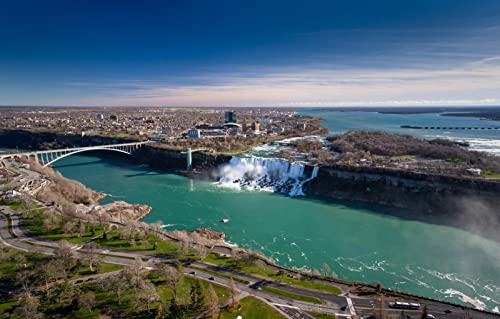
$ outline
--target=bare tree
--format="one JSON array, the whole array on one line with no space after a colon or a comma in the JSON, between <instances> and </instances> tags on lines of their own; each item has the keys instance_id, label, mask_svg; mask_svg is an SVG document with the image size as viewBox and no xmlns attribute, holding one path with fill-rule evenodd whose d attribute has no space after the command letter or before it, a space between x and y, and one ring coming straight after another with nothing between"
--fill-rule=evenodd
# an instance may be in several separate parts
<instances>
[{"instance_id":1,"label":"bare tree","mask_svg":"<svg viewBox=\"0 0 500 319\"><path fill-rule=\"evenodd\" d=\"M140 231L141 244L143 248L143 249L147 249L149 247L148 232L145 230L141 230L143 231Z\"/></svg>"},{"instance_id":2,"label":"bare tree","mask_svg":"<svg viewBox=\"0 0 500 319\"><path fill-rule=\"evenodd\" d=\"M94 271L93 265L99 261L99 252L100 246L96 243L92 241L84 245L85 251L87 255L89 266L91 272L95 272Z\"/></svg>"},{"instance_id":3,"label":"bare tree","mask_svg":"<svg viewBox=\"0 0 500 319\"><path fill-rule=\"evenodd\" d=\"M85 308L90 312L92 312L92 308L94 308L96 304L96 297L94 292L90 291L86 292L79 296L78 300L78 304L80 308Z\"/></svg>"},{"instance_id":4,"label":"bare tree","mask_svg":"<svg viewBox=\"0 0 500 319\"><path fill-rule=\"evenodd\" d=\"M163 223L160 221L158 221L151 225L153 231L154 239L154 245L153 250L156 250L158 247L158 237L163 228L162 227Z\"/></svg>"},{"instance_id":5,"label":"bare tree","mask_svg":"<svg viewBox=\"0 0 500 319\"><path fill-rule=\"evenodd\" d=\"M57 259L50 259L49 261L41 265L41 274L45 283L46 288L46 292L48 292L49 288L49 283L56 280L62 276L60 275L64 273L64 267L62 261Z\"/></svg>"},{"instance_id":6,"label":"bare tree","mask_svg":"<svg viewBox=\"0 0 500 319\"><path fill-rule=\"evenodd\" d=\"M65 279L67 277L67 273L74 265L73 252L71 244L65 241L60 241L58 244L58 248L55 252L55 258L61 261L63 265L64 275Z\"/></svg>"},{"instance_id":7,"label":"bare tree","mask_svg":"<svg viewBox=\"0 0 500 319\"><path fill-rule=\"evenodd\" d=\"M180 250L181 254L185 255L189 253L190 243L190 242L189 238L181 238L180 243Z\"/></svg>"},{"instance_id":8,"label":"bare tree","mask_svg":"<svg viewBox=\"0 0 500 319\"><path fill-rule=\"evenodd\" d=\"M331 270L330 266L326 263L323 263L322 267L322 271L324 276L328 276L331 271Z\"/></svg>"},{"instance_id":9,"label":"bare tree","mask_svg":"<svg viewBox=\"0 0 500 319\"><path fill-rule=\"evenodd\" d=\"M148 312L149 312L152 304L159 301L160 298L158 293L154 285L148 282L147 281L140 289L137 293L135 302L138 307L143 306L141 305L146 304Z\"/></svg>"},{"instance_id":10,"label":"bare tree","mask_svg":"<svg viewBox=\"0 0 500 319\"><path fill-rule=\"evenodd\" d=\"M125 292L130 288L130 285L128 280L125 276L121 275L112 278L110 284L111 288L114 292L117 298L118 302L118 304L121 304L122 297Z\"/></svg>"},{"instance_id":11,"label":"bare tree","mask_svg":"<svg viewBox=\"0 0 500 319\"><path fill-rule=\"evenodd\" d=\"M86 229L86 225L85 222L83 222L80 218L79 223L79 237L82 237L85 233Z\"/></svg>"},{"instance_id":12,"label":"bare tree","mask_svg":"<svg viewBox=\"0 0 500 319\"><path fill-rule=\"evenodd\" d=\"M235 284L233 277L230 277L229 284L230 302L229 306L230 308L234 308L237 304L238 303L237 299L238 291Z\"/></svg>"},{"instance_id":13,"label":"bare tree","mask_svg":"<svg viewBox=\"0 0 500 319\"><path fill-rule=\"evenodd\" d=\"M182 283L183 277L182 269L179 267L181 266L173 267L168 265L164 263L160 263L159 262L158 267L159 272L163 275L165 281L165 285L173 290L173 298L177 300L177 296L178 288Z\"/></svg>"},{"instance_id":14,"label":"bare tree","mask_svg":"<svg viewBox=\"0 0 500 319\"><path fill-rule=\"evenodd\" d=\"M77 225L75 221L73 220L66 220L66 221L63 225L62 229L65 234L69 234L72 238Z\"/></svg>"},{"instance_id":15,"label":"bare tree","mask_svg":"<svg viewBox=\"0 0 500 319\"><path fill-rule=\"evenodd\" d=\"M60 225L60 220L58 216L59 215L56 215L52 209L48 209L44 211L44 215L45 217L43 223L46 230L46 231L50 231L54 229Z\"/></svg>"},{"instance_id":16,"label":"bare tree","mask_svg":"<svg viewBox=\"0 0 500 319\"><path fill-rule=\"evenodd\" d=\"M209 318L216 318L218 317L220 312L219 305L218 297L212 285L210 283L206 291L206 302L205 302L207 309L207 314Z\"/></svg>"},{"instance_id":17,"label":"bare tree","mask_svg":"<svg viewBox=\"0 0 500 319\"><path fill-rule=\"evenodd\" d=\"M16 281L21 287L23 291L27 296L31 296L31 292L35 283L34 273L32 270L24 269L16 274Z\"/></svg>"},{"instance_id":18,"label":"bare tree","mask_svg":"<svg viewBox=\"0 0 500 319\"><path fill-rule=\"evenodd\" d=\"M39 303L38 299L27 292L22 292L18 297L16 305L17 306L14 312L19 318L28 319L37 319L42 317L42 314L38 312Z\"/></svg>"},{"instance_id":19,"label":"bare tree","mask_svg":"<svg viewBox=\"0 0 500 319\"><path fill-rule=\"evenodd\" d=\"M143 261L139 258L136 258L134 263L128 267L127 267L125 272L127 277L128 278L130 283L136 292L145 284L145 280L144 275L145 270Z\"/></svg>"}]
</instances>

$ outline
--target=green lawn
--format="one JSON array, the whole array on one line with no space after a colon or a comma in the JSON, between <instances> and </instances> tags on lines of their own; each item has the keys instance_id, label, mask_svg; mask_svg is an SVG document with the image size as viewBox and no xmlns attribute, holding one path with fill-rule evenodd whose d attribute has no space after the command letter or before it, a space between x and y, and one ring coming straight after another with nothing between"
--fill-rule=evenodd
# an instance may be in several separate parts
<instances>
[{"instance_id":1,"label":"green lawn","mask_svg":"<svg viewBox=\"0 0 500 319\"><path fill-rule=\"evenodd\" d=\"M306 312L315 318L320 319L336 319L336 317L335 315L320 313L312 311L308 311Z\"/></svg>"},{"instance_id":2,"label":"green lawn","mask_svg":"<svg viewBox=\"0 0 500 319\"><path fill-rule=\"evenodd\" d=\"M190 292L191 285L198 281L204 289L207 289L209 283L205 281L186 276L183 279L182 285L179 288L178 295L189 295L189 290ZM211 283L219 299L219 302L223 302L229 298L229 290L226 288L217 284ZM157 286L159 290L162 300L171 300L173 296L172 290L164 286L159 282Z\"/></svg>"},{"instance_id":3,"label":"green lawn","mask_svg":"<svg viewBox=\"0 0 500 319\"><path fill-rule=\"evenodd\" d=\"M158 240L158 246L156 250L153 250L154 244L154 236L151 234L148 235L148 244L145 248L142 244L141 240L136 235L135 241L136 245L132 246L129 240L124 239L120 239L118 232L111 232L107 234L108 238L106 240L102 239L97 239L96 242L103 247L107 247L109 248L130 251L142 251L150 253L167 255L172 256L179 256L179 246L176 242L162 240Z\"/></svg>"},{"instance_id":4,"label":"green lawn","mask_svg":"<svg viewBox=\"0 0 500 319\"><path fill-rule=\"evenodd\" d=\"M10 248L4 248L3 253L2 260L0 260L0 283L7 283L15 278L15 274L20 270L25 269L24 265L26 265L26 269L30 269L34 268L50 259L51 257L46 255L26 252L17 250ZM69 279L75 279L100 273L104 273L123 269L123 266L119 265L102 262L100 272L91 272L87 260L81 260L79 267L75 268L69 275Z\"/></svg>"},{"instance_id":5,"label":"green lawn","mask_svg":"<svg viewBox=\"0 0 500 319\"><path fill-rule=\"evenodd\" d=\"M341 290L335 286L315 281L304 279L298 279L289 277L286 275L277 275L275 271L262 265L255 263L247 263L239 261L232 257L226 257L213 253L209 253L204 261L231 269L256 275L277 281L296 286L311 289L332 293L337 294L341 294Z\"/></svg>"},{"instance_id":6,"label":"green lawn","mask_svg":"<svg viewBox=\"0 0 500 319\"><path fill-rule=\"evenodd\" d=\"M331 315L324 313L317 312L313 311L308 311L306 312L315 318L318 319L336 319L335 315Z\"/></svg>"},{"instance_id":7,"label":"green lawn","mask_svg":"<svg viewBox=\"0 0 500 319\"><path fill-rule=\"evenodd\" d=\"M14 297L0 296L0 319L9 318L11 317L8 313L8 312L12 311L15 306L16 302Z\"/></svg>"},{"instance_id":8,"label":"green lawn","mask_svg":"<svg viewBox=\"0 0 500 319\"><path fill-rule=\"evenodd\" d=\"M264 286L263 288L262 286L262 290L279 295L292 299L304 301L304 302L308 302L317 304L321 304L321 301L318 299L313 297L301 295L286 291L272 287L266 286Z\"/></svg>"},{"instance_id":9,"label":"green lawn","mask_svg":"<svg viewBox=\"0 0 500 319\"><path fill-rule=\"evenodd\" d=\"M11 209L16 210L20 209L24 204L22 201L18 201L10 203L8 205Z\"/></svg>"},{"instance_id":10,"label":"green lawn","mask_svg":"<svg viewBox=\"0 0 500 319\"><path fill-rule=\"evenodd\" d=\"M394 158L399 159L414 159L417 157L414 155L401 155L399 156L394 156Z\"/></svg>"},{"instance_id":11,"label":"green lawn","mask_svg":"<svg viewBox=\"0 0 500 319\"><path fill-rule=\"evenodd\" d=\"M490 179L500 179L500 173L497 173L489 171L483 173L483 177Z\"/></svg>"},{"instance_id":12,"label":"green lawn","mask_svg":"<svg viewBox=\"0 0 500 319\"><path fill-rule=\"evenodd\" d=\"M91 272L89 266L88 261L84 260L81 261L81 266L73 273L69 274L69 279L75 279L92 275L116 271L124 268L122 265L112 264L104 262L101 262L99 272Z\"/></svg>"},{"instance_id":13,"label":"green lawn","mask_svg":"<svg viewBox=\"0 0 500 319\"><path fill-rule=\"evenodd\" d=\"M62 229L59 227L49 230L44 227L44 222L45 218L43 214L43 210L34 211L23 213L23 226L25 230L33 235L42 239L55 241L64 240L76 244L83 244L93 239L94 237L102 235L103 231L102 227L98 225L93 225L94 231L93 233L90 225L86 225L85 232L80 235L77 231L73 234L64 234Z\"/></svg>"},{"instance_id":14,"label":"green lawn","mask_svg":"<svg viewBox=\"0 0 500 319\"><path fill-rule=\"evenodd\" d=\"M15 273L20 270L25 268L24 266L25 264L27 269L32 268L34 265L42 262L49 258L45 255L32 253L28 253L23 251L16 250L9 247L2 248L2 256L0 262L0 282L8 281L12 281L15 277Z\"/></svg>"},{"instance_id":15,"label":"green lawn","mask_svg":"<svg viewBox=\"0 0 500 319\"><path fill-rule=\"evenodd\" d=\"M230 312L226 310L221 311L221 319L234 319L241 315L243 319L284 319L285 317L283 316L274 309L268 305L261 301L255 298L251 297L245 297L240 302L240 308L238 311Z\"/></svg>"}]
</instances>

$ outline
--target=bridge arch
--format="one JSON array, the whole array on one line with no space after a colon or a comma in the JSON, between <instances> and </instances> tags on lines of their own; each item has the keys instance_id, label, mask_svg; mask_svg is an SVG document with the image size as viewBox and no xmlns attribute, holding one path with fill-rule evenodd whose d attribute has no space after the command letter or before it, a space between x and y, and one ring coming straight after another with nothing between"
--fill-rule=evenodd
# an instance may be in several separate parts
<instances>
[{"instance_id":1,"label":"bridge arch","mask_svg":"<svg viewBox=\"0 0 500 319\"><path fill-rule=\"evenodd\" d=\"M116 148L100 147L92 147L94 148L89 148L79 149L65 153L53 159L48 162L43 164L43 167L46 167L62 159L78 153L93 151L110 151L117 152L131 156L133 156L133 154L129 151ZM47 154L49 153L44 153Z\"/></svg>"}]
</instances>

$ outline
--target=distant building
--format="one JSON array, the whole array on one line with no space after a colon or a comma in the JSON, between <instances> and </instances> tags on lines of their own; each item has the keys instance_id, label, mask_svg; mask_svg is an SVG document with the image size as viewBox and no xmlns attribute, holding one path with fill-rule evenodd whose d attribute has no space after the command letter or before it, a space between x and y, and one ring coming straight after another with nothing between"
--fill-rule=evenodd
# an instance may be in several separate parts
<instances>
[{"instance_id":1,"label":"distant building","mask_svg":"<svg viewBox=\"0 0 500 319\"><path fill-rule=\"evenodd\" d=\"M480 176L482 172L482 170L477 168L470 168L466 169L467 172L472 175Z\"/></svg>"},{"instance_id":2,"label":"distant building","mask_svg":"<svg viewBox=\"0 0 500 319\"><path fill-rule=\"evenodd\" d=\"M302 130L306 130L307 126L307 124L305 123L298 123L297 125L297 129Z\"/></svg>"},{"instance_id":3,"label":"distant building","mask_svg":"<svg viewBox=\"0 0 500 319\"><path fill-rule=\"evenodd\" d=\"M252 130L256 132L259 132L260 130L260 124L257 122L253 122L252 125Z\"/></svg>"},{"instance_id":4,"label":"distant building","mask_svg":"<svg viewBox=\"0 0 500 319\"><path fill-rule=\"evenodd\" d=\"M165 127L167 128L163 128L161 131L161 134L170 134L172 131L172 129L168 127Z\"/></svg>"},{"instance_id":5,"label":"distant building","mask_svg":"<svg viewBox=\"0 0 500 319\"><path fill-rule=\"evenodd\" d=\"M195 128L188 130L188 137L193 138L200 138L201 134L200 130Z\"/></svg>"},{"instance_id":6,"label":"distant building","mask_svg":"<svg viewBox=\"0 0 500 319\"><path fill-rule=\"evenodd\" d=\"M270 124L272 123L272 119L268 118L262 118L264 119L260 119L257 121L261 124Z\"/></svg>"},{"instance_id":7,"label":"distant building","mask_svg":"<svg viewBox=\"0 0 500 319\"><path fill-rule=\"evenodd\" d=\"M236 123L236 116L234 111L226 111L225 114L225 123Z\"/></svg>"},{"instance_id":8,"label":"distant building","mask_svg":"<svg viewBox=\"0 0 500 319\"><path fill-rule=\"evenodd\" d=\"M104 119L104 115L99 113L100 114L96 114L95 117L96 120L100 120Z\"/></svg>"},{"instance_id":9,"label":"distant building","mask_svg":"<svg viewBox=\"0 0 500 319\"><path fill-rule=\"evenodd\" d=\"M205 130L200 132L200 135L204 137L223 137L227 135L225 131L222 129L213 129L211 130Z\"/></svg>"},{"instance_id":10,"label":"distant building","mask_svg":"<svg viewBox=\"0 0 500 319\"><path fill-rule=\"evenodd\" d=\"M282 127L273 127L272 130L273 133L280 134L285 132L285 129Z\"/></svg>"},{"instance_id":11,"label":"distant building","mask_svg":"<svg viewBox=\"0 0 500 319\"><path fill-rule=\"evenodd\" d=\"M110 115L109 119L110 117L110 119L115 121L118 120L118 116L116 115Z\"/></svg>"}]
</instances>

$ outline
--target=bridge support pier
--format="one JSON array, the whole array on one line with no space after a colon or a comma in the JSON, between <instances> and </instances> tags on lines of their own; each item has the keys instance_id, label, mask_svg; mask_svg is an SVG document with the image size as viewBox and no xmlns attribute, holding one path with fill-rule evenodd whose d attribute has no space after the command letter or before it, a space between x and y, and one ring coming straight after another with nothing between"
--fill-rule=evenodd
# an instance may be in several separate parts
<instances>
[{"instance_id":1,"label":"bridge support pier","mask_svg":"<svg viewBox=\"0 0 500 319\"><path fill-rule=\"evenodd\" d=\"M187 156L187 170L192 170L192 150L191 148L187 148L186 154Z\"/></svg>"}]
</instances>

